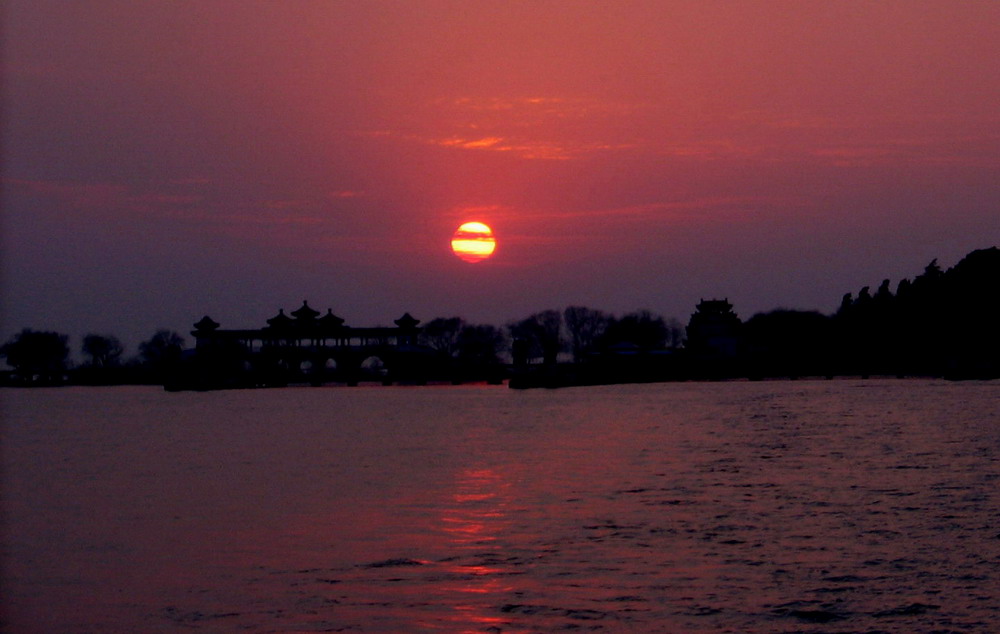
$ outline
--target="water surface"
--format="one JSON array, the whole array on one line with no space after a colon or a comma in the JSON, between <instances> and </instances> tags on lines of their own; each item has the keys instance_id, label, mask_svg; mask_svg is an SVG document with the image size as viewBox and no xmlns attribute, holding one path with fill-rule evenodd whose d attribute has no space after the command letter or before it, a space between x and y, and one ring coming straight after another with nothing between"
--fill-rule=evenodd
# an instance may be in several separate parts
<instances>
[{"instance_id":1,"label":"water surface","mask_svg":"<svg viewBox=\"0 0 1000 634\"><path fill-rule=\"evenodd\" d=\"M526 391L487 386L318 388L169 394L151 387L3 390L4 621L11 632L227 632L532 632L561 630L663 632L991 632L1000 627L1000 383L857 381L662 384Z\"/></svg>"}]
</instances>

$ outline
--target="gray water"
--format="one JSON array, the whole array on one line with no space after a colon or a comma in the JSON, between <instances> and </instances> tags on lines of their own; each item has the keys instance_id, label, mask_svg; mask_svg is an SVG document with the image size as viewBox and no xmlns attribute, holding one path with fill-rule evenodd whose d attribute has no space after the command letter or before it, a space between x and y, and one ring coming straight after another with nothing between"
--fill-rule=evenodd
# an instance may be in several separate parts
<instances>
[{"instance_id":1,"label":"gray water","mask_svg":"<svg viewBox=\"0 0 1000 634\"><path fill-rule=\"evenodd\" d=\"M3 594L5 632L546 632L563 630L661 632L996 632L1000 624L1000 384L903 380L667 384L522 391L490 386L317 388L170 394L153 388L75 388L3 391Z\"/></svg>"}]
</instances>

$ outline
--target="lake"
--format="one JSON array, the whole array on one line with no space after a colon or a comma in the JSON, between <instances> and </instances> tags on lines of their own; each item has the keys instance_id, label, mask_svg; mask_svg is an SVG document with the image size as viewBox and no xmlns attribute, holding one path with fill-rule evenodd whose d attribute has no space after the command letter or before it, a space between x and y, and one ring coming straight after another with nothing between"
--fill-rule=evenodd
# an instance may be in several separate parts
<instances>
[{"instance_id":1,"label":"lake","mask_svg":"<svg viewBox=\"0 0 1000 634\"><path fill-rule=\"evenodd\" d=\"M995 632L1000 625L1000 381L951 383L931 380L676 383L520 391L498 386L346 387L171 393L149 387L3 389L3 613L5 632L547 632L560 630L662 632Z\"/></svg>"}]
</instances>

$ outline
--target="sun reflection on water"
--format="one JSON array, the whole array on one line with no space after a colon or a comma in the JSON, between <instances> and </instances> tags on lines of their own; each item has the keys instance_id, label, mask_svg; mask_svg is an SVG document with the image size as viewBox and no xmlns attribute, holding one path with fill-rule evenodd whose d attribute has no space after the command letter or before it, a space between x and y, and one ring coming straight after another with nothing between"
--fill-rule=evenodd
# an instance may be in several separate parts
<instances>
[{"instance_id":1,"label":"sun reflection on water","mask_svg":"<svg viewBox=\"0 0 1000 634\"><path fill-rule=\"evenodd\" d=\"M481 631L485 628L509 627L509 620L494 615L502 597L516 591L517 587L511 582L518 574L502 564L510 555L506 552L503 537L509 526L508 510L510 503L512 486L499 471L489 468L470 468L459 473L456 484L457 489L443 510L441 526L449 541L449 549L456 555L445 563L446 570L454 575L455 585L448 590L454 595L454 621L470 625L465 631Z\"/></svg>"}]
</instances>

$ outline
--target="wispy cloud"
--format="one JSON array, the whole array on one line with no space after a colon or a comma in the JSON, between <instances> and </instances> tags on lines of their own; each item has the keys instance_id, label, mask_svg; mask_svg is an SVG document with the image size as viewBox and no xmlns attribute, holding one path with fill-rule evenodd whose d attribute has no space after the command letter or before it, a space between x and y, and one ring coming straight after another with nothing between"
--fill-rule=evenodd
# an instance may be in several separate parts
<instances>
[{"instance_id":1,"label":"wispy cloud","mask_svg":"<svg viewBox=\"0 0 1000 634\"><path fill-rule=\"evenodd\" d=\"M437 140L436 144L446 147L454 147L466 149L486 149L495 146L504 140L500 137L486 137L478 139L470 139L454 137L450 138Z\"/></svg>"},{"instance_id":2,"label":"wispy cloud","mask_svg":"<svg viewBox=\"0 0 1000 634\"><path fill-rule=\"evenodd\" d=\"M980 138L915 136L910 138L894 138L825 145L812 151L812 156L838 167L871 167L890 164L899 165L957 166L976 167L1000 167L1000 160L995 149L1000 143L1000 138Z\"/></svg>"},{"instance_id":3,"label":"wispy cloud","mask_svg":"<svg viewBox=\"0 0 1000 634\"><path fill-rule=\"evenodd\" d=\"M531 96L511 97L464 96L456 98L437 99L432 104L443 110L453 110L457 112L477 112L482 113L499 112L508 117L526 118L536 120L539 115L562 119L571 118L581 118L612 114L618 116L650 107L649 105L611 101L586 97Z\"/></svg>"},{"instance_id":4,"label":"wispy cloud","mask_svg":"<svg viewBox=\"0 0 1000 634\"><path fill-rule=\"evenodd\" d=\"M329 192L329 197L332 199L346 199L363 197L366 195L364 191L356 190L337 190Z\"/></svg>"},{"instance_id":5,"label":"wispy cloud","mask_svg":"<svg viewBox=\"0 0 1000 634\"><path fill-rule=\"evenodd\" d=\"M551 96L503 97L484 97L464 96L438 99L417 106L407 119L399 122L397 127L382 128L361 133L372 138L392 138L459 151L481 151L506 153L528 160L566 160L603 152L616 151L635 147L635 142L614 138L604 132L608 120L620 120L636 110L639 106L582 98L567 98Z\"/></svg>"}]
</instances>

